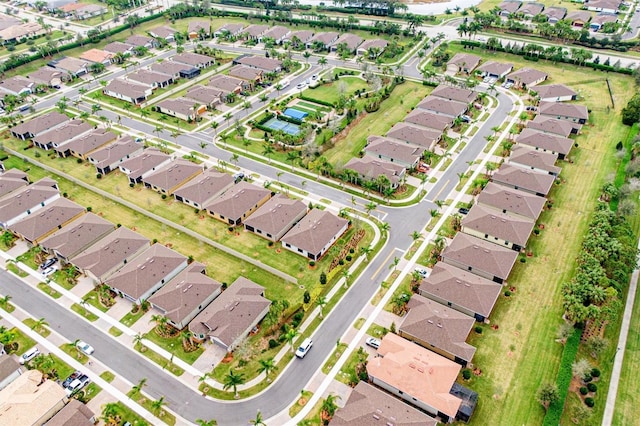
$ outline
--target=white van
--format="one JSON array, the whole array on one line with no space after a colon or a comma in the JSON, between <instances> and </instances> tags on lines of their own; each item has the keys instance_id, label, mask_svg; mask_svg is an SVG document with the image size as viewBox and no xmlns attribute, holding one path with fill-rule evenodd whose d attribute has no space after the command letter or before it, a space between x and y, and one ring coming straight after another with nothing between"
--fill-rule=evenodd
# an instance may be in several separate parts
<instances>
[{"instance_id":1,"label":"white van","mask_svg":"<svg viewBox=\"0 0 640 426\"><path fill-rule=\"evenodd\" d=\"M290 85L290 81L288 79L284 79L279 82L279 83L281 87L281 90L289 86Z\"/></svg>"},{"instance_id":2,"label":"white van","mask_svg":"<svg viewBox=\"0 0 640 426\"><path fill-rule=\"evenodd\" d=\"M28 362L40 354L39 350L37 347L33 347L24 353L19 359L19 363L22 365L26 364Z\"/></svg>"},{"instance_id":3,"label":"white van","mask_svg":"<svg viewBox=\"0 0 640 426\"><path fill-rule=\"evenodd\" d=\"M309 338L306 338L298 348L295 354L296 356L297 357L301 359L304 358L313 345L313 341Z\"/></svg>"}]
</instances>

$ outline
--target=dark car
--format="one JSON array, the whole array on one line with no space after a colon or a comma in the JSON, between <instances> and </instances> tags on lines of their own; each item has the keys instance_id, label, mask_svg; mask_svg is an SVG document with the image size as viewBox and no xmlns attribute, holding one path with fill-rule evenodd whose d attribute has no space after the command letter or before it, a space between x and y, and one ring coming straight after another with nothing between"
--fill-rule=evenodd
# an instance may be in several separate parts
<instances>
[{"instance_id":1,"label":"dark car","mask_svg":"<svg viewBox=\"0 0 640 426\"><path fill-rule=\"evenodd\" d=\"M462 207L458 209L458 213L465 215L469 213L469 209L467 208Z\"/></svg>"},{"instance_id":2,"label":"dark car","mask_svg":"<svg viewBox=\"0 0 640 426\"><path fill-rule=\"evenodd\" d=\"M74 371L69 377L63 381L62 386L63 388L67 388L71 383L72 382L79 377L82 376L82 372L78 371Z\"/></svg>"},{"instance_id":3,"label":"dark car","mask_svg":"<svg viewBox=\"0 0 640 426\"><path fill-rule=\"evenodd\" d=\"M53 257L53 258L48 259L43 263L40 265L40 269L44 270L45 269L51 266L58 261L57 257Z\"/></svg>"}]
</instances>

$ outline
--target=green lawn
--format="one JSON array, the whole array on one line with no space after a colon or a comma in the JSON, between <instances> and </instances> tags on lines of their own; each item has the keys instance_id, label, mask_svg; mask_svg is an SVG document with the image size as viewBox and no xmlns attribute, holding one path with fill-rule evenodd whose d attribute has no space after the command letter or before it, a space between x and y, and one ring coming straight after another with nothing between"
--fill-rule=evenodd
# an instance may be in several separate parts
<instances>
[{"instance_id":1,"label":"green lawn","mask_svg":"<svg viewBox=\"0 0 640 426\"><path fill-rule=\"evenodd\" d=\"M98 309L103 312L107 312L110 308L108 308L101 303L100 303L98 294L95 289L93 289L83 296L83 300L87 303Z\"/></svg>"},{"instance_id":2,"label":"green lawn","mask_svg":"<svg viewBox=\"0 0 640 426\"><path fill-rule=\"evenodd\" d=\"M30 348L36 345L36 342L32 339L24 334L23 332L18 329L14 327L8 331L15 336L12 341L18 344L17 350L11 352L18 356L22 355L25 352Z\"/></svg>"},{"instance_id":3,"label":"green lawn","mask_svg":"<svg viewBox=\"0 0 640 426\"><path fill-rule=\"evenodd\" d=\"M176 376L181 376L184 372L184 370L150 349L147 347L139 343L135 343L134 349L149 359L162 367L162 369L166 369Z\"/></svg>"},{"instance_id":4,"label":"green lawn","mask_svg":"<svg viewBox=\"0 0 640 426\"><path fill-rule=\"evenodd\" d=\"M174 415L165 411L162 407L166 406L166 402L160 407L154 406L155 401L150 400L134 390L131 390L127 395L132 399L142 406L147 410L159 418L165 423L171 426L175 425L176 420Z\"/></svg>"},{"instance_id":5,"label":"green lawn","mask_svg":"<svg viewBox=\"0 0 640 426\"><path fill-rule=\"evenodd\" d=\"M370 90L369 84L364 80L362 78L350 76L343 76L337 81L331 81L313 88L309 88L301 92L303 96L336 104L339 100L341 95L349 96L353 95L356 91L361 89Z\"/></svg>"},{"instance_id":6,"label":"green lawn","mask_svg":"<svg viewBox=\"0 0 640 426\"><path fill-rule=\"evenodd\" d=\"M109 371L104 371L104 372L100 374L100 377L107 382L110 383L115 379L115 374Z\"/></svg>"},{"instance_id":7,"label":"green lawn","mask_svg":"<svg viewBox=\"0 0 640 426\"><path fill-rule=\"evenodd\" d=\"M51 331L48 329L46 325L38 325L37 321L32 318L26 318L23 322L23 323L36 332L45 338L50 335Z\"/></svg>"},{"instance_id":8,"label":"green lawn","mask_svg":"<svg viewBox=\"0 0 640 426\"><path fill-rule=\"evenodd\" d=\"M59 348L65 352L68 355L73 358L78 362L84 365L89 361L89 357L76 348L72 341L71 343L66 343L59 346Z\"/></svg>"},{"instance_id":9,"label":"green lawn","mask_svg":"<svg viewBox=\"0 0 640 426\"><path fill-rule=\"evenodd\" d=\"M322 368L323 374L328 374L335 364L339 359L342 355L345 350L348 346L344 343L339 343L336 347L333 352L329 357Z\"/></svg>"},{"instance_id":10,"label":"green lawn","mask_svg":"<svg viewBox=\"0 0 640 426\"><path fill-rule=\"evenodd\" d=\"M38 283L37 287L46 294L55 299L58 299L63 295L48 285L48 284L40 282L42 283Z\"/></svg>"},{"instance_id":11,"label":"green lawn","mask_svg":"<svg viewBox=\"0 0 640 426\"><path fill-rule=\"evenodd\" d=\"M147 422L124 404L121 402L114 403L106 404L103 407L103 416L108 405L114 409L115 414L120 420L122 424L127 421L131 423L134 426L148 426Z\"/></svg>"},{"instance_id":12,"label":"green lawn","mask_svg":"<svg viewBox=\"0 0 640 426\"><path fill-rule=\"evenodd\" d=\"M74 303L71 307L72 310L89 321L92 322L96 321L98 318L98 316L88 310L84 307L78 304Z\"/></svg>"},{"instance_id":13,"label":"green lawn","mask_svg":"<svg viewBox=\"0 0 640 426\"><path fill-rule=\"evenodd\" d=\"M153 342L182 360L191 365L200 357L204 351L204 347L200 346L197 350L190 352L185 352L182 342L182 338L178 336L170 338L164 338L157 334L155 328L148 333L144 335L145 338Z\"/></svg>"},{"instance_id":14,"label":"green lawn","mask_svg":"<svg viewBox=\"0 0 640 426\"><path fill-rule=\"evenodd\" d=\"M145 311L141 309L139 309L134 313L130 311L124 316L124 317L120 319L120 322L128 327L130 327L142 317L145 313Z\"/></svg>"}]
</instances>

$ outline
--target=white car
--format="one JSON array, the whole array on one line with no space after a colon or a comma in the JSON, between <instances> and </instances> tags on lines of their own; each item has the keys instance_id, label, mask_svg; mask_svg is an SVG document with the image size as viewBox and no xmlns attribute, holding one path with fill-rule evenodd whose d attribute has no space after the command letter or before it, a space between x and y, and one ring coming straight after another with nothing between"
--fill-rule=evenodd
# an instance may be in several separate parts
<instances>
[{"instance_id":1,"label":"white car","mask_svg":"<svg viewBox=\"0 0 640 426\"><path fill-rule=\"evenodd\" d=\"M27 363L34 358L40 354L39 350L37 347L33 347L20 356L19 361L20 364L23 365Z\"/></svg>"},{"instance_id":2,"label":"white car","mask_svg":"<svg viewBox=\"0 0 640 426\"><path fill-rule=\"evenodd\" d=\"M373 348L378 349L381 343L380 340L377 339L372 337L368 337L365 342L366 344L367 345Z\"/></svg>"},{"instance_id":3,"label":"white car","mask_svg":"<svg viewBox=\"0 0 640 426\"><path fill-rule=\"evenodd\" d=\"M68 386L65 390L67 395L68 396L81 389L88 385L91 381L88 376L84 375L83 375L73 380Z\"/></svg>"},{"instance_id":4,"label":"white car","mask_svg":"<svg viewBox=\"0 0 640 426\"><path fill-rule=\"evenodd\" d=\"M316 81L318 79L318 75L317 74L313 74L311 77L311 81Z\"/></svg>"},{"instance_id":5,"label":"white car","mask_svg":"<svg viewBox=\"0 0 640 426\"><path fill-rule=\"evenodd\" d=\"M416 272L424 278L426 278L428 274L428 271L426 269L422 268L416 268L415 271Z\"/></svg>"},{"instance_id":6,"label":"white car","mask_svg":"<svg viewBox=\"0 0 640 426\"><path fill-rule=\"evenodd\" d=\"M52 274L56 271L56 268L53 266L51 266L42 271L43 278L44 277L46 277Z\"/></svg>"},{"instance_id":7,"label":"white car","mask_svg":"<svg viewBox=\"0 0 640 426\"><path fill-rule=\"evenodd\" d=\"M82 352L87 355L92 355L94 352L94 348L90 345L87 343L83 341L79 341L76 345L77 349L78 349Z\"/></svg>"},{"instance_id":8,"label":"white car","mask_svg":"<svg viewBox=\"0 0 640 426\"><path fill-rule=\"evenodd\" d=\"M306 84L307 83L303 82L298 84L297 84L296 88L300 90L305 88Z\"/></svg>"},{"instance_id":9,"label":"white car","mask_svg":"<svg viewBox=\"0 0 640 426\"><path fill-rule=\"evenodd\" d=\"M305 339L296 351L295 356L301 359L304 358L309 351L313 345L313 341L309 338L305 338Z\"/></svg>"}]
</instances>

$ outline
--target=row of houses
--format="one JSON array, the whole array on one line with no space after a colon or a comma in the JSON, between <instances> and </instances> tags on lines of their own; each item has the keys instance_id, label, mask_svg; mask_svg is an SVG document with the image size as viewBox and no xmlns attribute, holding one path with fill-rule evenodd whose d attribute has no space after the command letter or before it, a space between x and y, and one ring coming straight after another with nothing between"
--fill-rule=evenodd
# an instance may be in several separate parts
<instances>
[{"instance_id":1,"label":"row of houses","mask_svg":"<svg viewBox=\"0 0 640 426\"><path fill-rule=\"evenodd\" d=\"M80 3L68 3L56 8L54 12L58 12L63 15L63 17L75 20L82 20L89 19L96 16L101 16L107 13L107 7L98 4Z\"/></svg>"},{"instance_id":2,"label":"row of houses","mask_svg":"<svg viewBox=\"0 0 640 426\"><path fill-rule=\"evenodd\" d=\"M566 8L557 6L547 7L544 4L535 2L523 2L516 0L509 0L501 3L497 6L497 11L498 15L504 18L519 17L530 20L537 16L542 15L547 17L547 22L554 24L565 19L571 22L573 26L581 27L591 20L593 16L590 12L597 12L599 16L612 16L617 19L616 15L620 12L623 0L589 0L584 2L584 10L580 11L575 11L568 13Z\"/></svg>"},{"instance_id":3,"label":"row of houses","mask_svg":"<svg viewBox=\"0 0 640 426\"><path fill-rule=\"evenodd\" d=\"M46 30L38 22L23 22L23 20L15 16L11 16L6 14L0 14L0 38L3 44L13 44L25 41L28 39L36 38L46 34Z\"/></svg>"}]
</instances>

